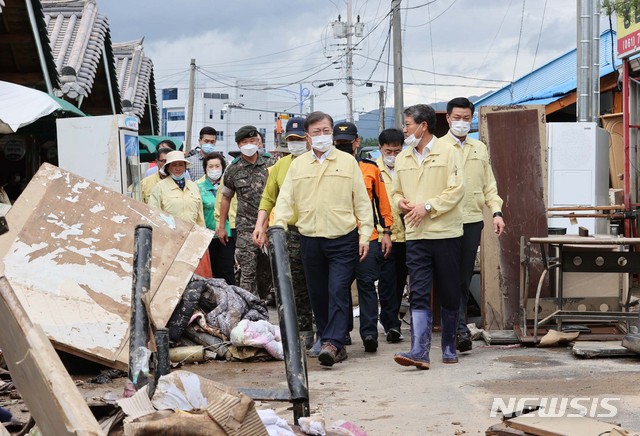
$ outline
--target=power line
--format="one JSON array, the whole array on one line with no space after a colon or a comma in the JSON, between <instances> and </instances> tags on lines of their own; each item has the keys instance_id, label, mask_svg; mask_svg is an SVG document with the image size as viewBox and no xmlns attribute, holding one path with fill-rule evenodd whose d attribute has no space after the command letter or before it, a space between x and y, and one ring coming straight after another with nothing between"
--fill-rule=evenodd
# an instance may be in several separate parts
<instances>
[{"instance_id":1,"label":"power line","mask_svg":"<svg viewBox=\"0 0 640 436\"><path fill-rule=\"evenodd\" d=\"M516 70L519 53L520 48L521 44L521 40L523 28L524 21L525 7L526 0L523 0L522 6L522 10L520 28L517 48L516 53L512 78L512 84L515 80Z\"/></svg>"},{"instance_id":2,"label":"power line","mask_svg":"<svg viewBox=\"0 0 640 436\"><path fill-rule=\"evenodd\" d=\"M412 26L406 25L406 27L419 27L427 25L436 20L445 13L455 4L457 0L453 0L452 2L444 11L434 18L429 20L427 23L425 23L418 25ZM422 6L426 6L428 4L426 4Z\"/></svg>"}]
</instances>

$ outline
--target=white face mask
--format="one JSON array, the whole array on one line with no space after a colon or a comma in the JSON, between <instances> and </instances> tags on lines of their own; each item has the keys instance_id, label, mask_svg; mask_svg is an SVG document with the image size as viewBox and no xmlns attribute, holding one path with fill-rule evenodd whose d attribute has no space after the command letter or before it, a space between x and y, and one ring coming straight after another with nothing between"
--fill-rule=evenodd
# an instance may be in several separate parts
<instances>
[{"instance_id":1,"label":"white face mask","mask_svg":"<svg viewBox=\"0 0 640 436\"><path fill-rule=\"evenodd\" d=\"M396 159L396 156L390 155L389 156L385 156L383 157L383 161L387 167L392 168L394 168L395 163Z\"/></svg>"},{"instance_id":2,"label":"white face mask","mask_svg":"<svg viewBox=\"0 0 640 436\"><path fill-rule=\"evenodd\" d=\"M291 154L295 156L298 156L302 154L307 151L307 145L306 141L289 141L288 143L287 141L287 146Z\"/></svg>"},{"instance_id":3,"label":"white face mask","mask_svg":"<svg viewBox=\"0 0 640 436\"><path fill-rule=\"evenodd\" d=\"M312 147L316 150L324 153L329 150L333 142L333 135L321 135L319 136L311 137L312 143Z\"/></svg>"},{"instance_id":4,"label":"white face mask","mask_svg":"<svg viewBox=\"0 0 640 436\"><path fill-rule=\"evenodd\" d=\"M248 143L240 147L240 150L242 154L248 157L250 157L256 154L258 150L258 146L255 144Z\"/></svg>"},{"instance_id":5,"label":"white face mask","mask_svg":"<svg viewBox=\"0 0 640 436\"><path fill-rule=\"evenodd\" d=\"M455 136L459 137L463 137L467 135L470 130L471 126L471 123L466 121L458 120L456 121L451 121L451 131Z\"/></svg>"},{"instance_id":6,"label":"white face mask","mask_svg":"<svg viewBox=\"0 0 640 436\"><path fill-rule=\"evenodd\" d=\"M220 179L220 178L222 174L222 170L220 169L212 169L206 171L207 177L211 180L215 180L213 181Z\"/></svg>"}]
</instances>

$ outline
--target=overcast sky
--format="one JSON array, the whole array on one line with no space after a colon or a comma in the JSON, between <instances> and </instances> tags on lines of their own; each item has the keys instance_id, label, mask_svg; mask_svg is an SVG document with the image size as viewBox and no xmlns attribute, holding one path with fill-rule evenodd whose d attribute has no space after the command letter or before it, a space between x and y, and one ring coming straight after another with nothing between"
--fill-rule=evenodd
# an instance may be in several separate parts
<instances>
[{"instance_id":1,"label":"overcast sky","mask_svg":"<svg viewBox=\"0 0 640 436\"><path fill-rule=\"evenodd\" d=\"M344 118L346 113L344 53L338 45L347 41L334 39L330 24L340 15L346 22L347 0L303 0L295 1L235 0L226 2L205 0L97 0L99 12L108 17L112 40L117 43L145 36L144 51L154 62L157 88L175 87L187 89L189 61L194 57L201 71L197 75L198 87L213 84L212 91L226 89L239 78L268 81L270 88L283 88L290 91L267 90L271 99L291 100L292 108L296 107L299 83L315 95L315 109L329 112L336 118ZM405 105L443 101L459 96L479 95L500 87L576 47L576 0L402 0L403 53ZM353 15L365 23L364 38L353 38L358 47L354 54L353 76L357 86L371 80L373 87L354 86L354 110L364 112L378 107L378 90L381 84L387 88L386 104L393 107L393 73L388 41L391 0L352 0ZM334 87L316 87L327 81L334 82ZM601 30L609 25L603 18Z\"/></svg>"}]
</instances>

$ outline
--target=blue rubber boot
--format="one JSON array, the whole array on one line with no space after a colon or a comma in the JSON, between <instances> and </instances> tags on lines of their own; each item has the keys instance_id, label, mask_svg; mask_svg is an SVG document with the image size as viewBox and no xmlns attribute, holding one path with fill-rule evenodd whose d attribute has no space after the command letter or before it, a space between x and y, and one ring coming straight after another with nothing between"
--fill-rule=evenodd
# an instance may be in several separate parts
<instances>
[{"instance_id":1,"label":"blue rubber boot","mask_svg":"<svg viewBox=\"0 0 640 436\"><path fill-rule=\"evenodd\" d=\"M456 348L456 335L459 312L458 310L451 311L441 307L442 337L441 343L442 349L443 363L449 364L458 363L458 358Z\"/></svg>"},{"instance_id":2,"label":"blue rubber boot","mask_svg":"<svg viewBox=\"0 0 640 436\"><path fill-rule=\"evenodd\" d=\"M395 362L403 366L414 366L419 369L429 369L430 363L429 356L429 352L431 344L432 322L432 314L431 310L411 310L411 351L407 353L397 353L394 357Z\"/></svg>"}]
</instances>

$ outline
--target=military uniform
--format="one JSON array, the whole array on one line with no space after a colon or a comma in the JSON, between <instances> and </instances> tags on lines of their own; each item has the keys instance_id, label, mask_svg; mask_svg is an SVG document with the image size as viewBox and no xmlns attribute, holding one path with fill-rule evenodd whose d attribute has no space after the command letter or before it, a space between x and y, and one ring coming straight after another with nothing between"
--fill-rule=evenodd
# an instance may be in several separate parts
<instances>
[{"instance_id":1,"label":"military uniform","mask_svg":"<svg viewBox=\"0 0 640 436\"><path fill-rule=\"evenodd\" d=\"M264 299L268 296L272 283L270 267L268 256L252 243L252 234L257 218L261 197L268 175L267 168L274 163L271 155L259 155L254 165L241 157L235 159L225 172L223 195L230 198L237 194L238 204L236 219L237 234L235 256L240 268L240 275L239 286Z\"/></svg>"}]
</instances>

